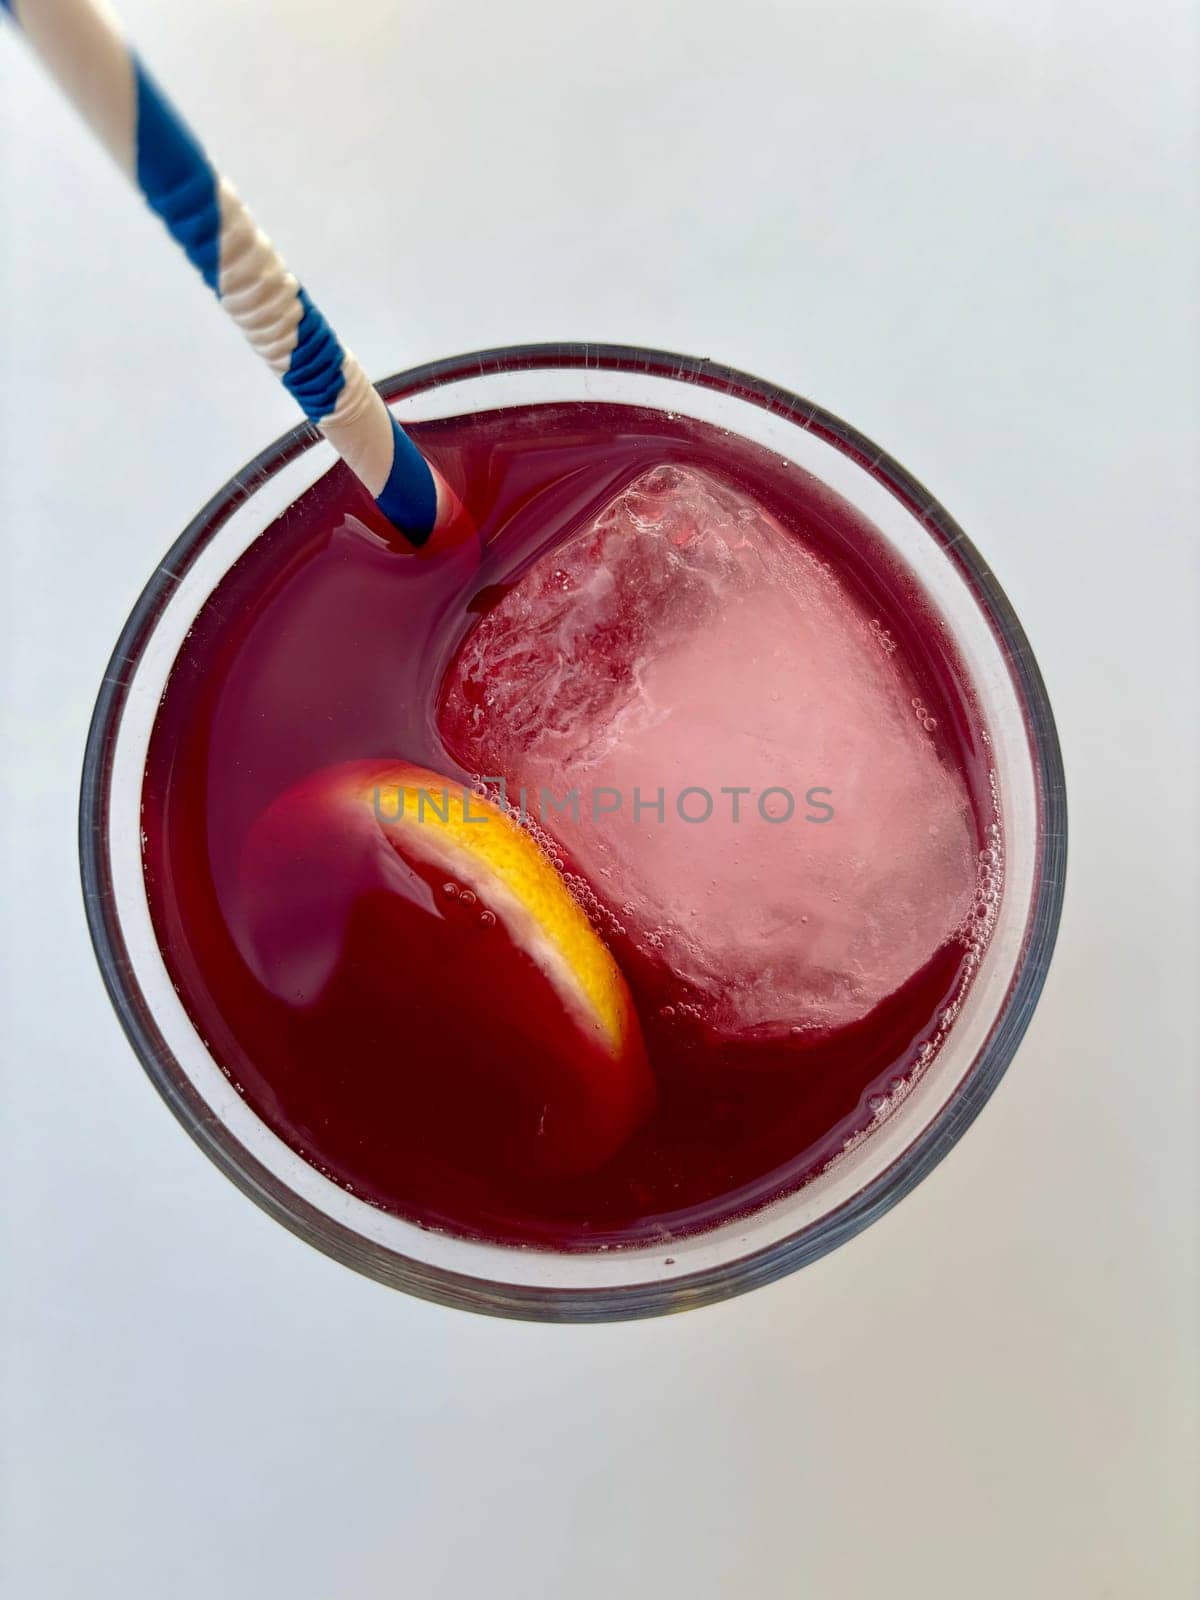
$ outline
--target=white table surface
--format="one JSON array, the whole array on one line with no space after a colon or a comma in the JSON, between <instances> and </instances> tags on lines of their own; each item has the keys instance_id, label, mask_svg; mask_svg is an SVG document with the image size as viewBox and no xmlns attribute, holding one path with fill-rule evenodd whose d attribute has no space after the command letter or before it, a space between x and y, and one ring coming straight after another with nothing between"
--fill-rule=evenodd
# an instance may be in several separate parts
<instances>
[{"instance_id":1,"label":"white table surface","mask_svg":"<svg viewBox=\"0 0 1200 1600\"><path fill-rule=\"evenodd\" d=\"M989 557L1032 637L1060 720L1073 810L1068 899L1057 958L1026 1044L982 1119L920 1190L853 1243L782 1284L730 1304L658 1323L577 1330L497 1323L405 1299L322 1258L250 1206L184 1137L135 1064L102 991L83 924L75 854L76 782L91 704L115 636L158 556L212 489L294 420L290 408L12 38L0 37L0 356L4 786L0 1584L5 1600L391 1600L391 1596L902 1597L926 1600L1184 1600L1197 1583L1196 550L1198 22L1197 5L975 0L800 5L783 0L460 1L126 0L130 32L325 308L374 373L490 343L568 337L640 342L715 356L809 394L883 443L939 495Z\"/></svg>"}]
</instances>

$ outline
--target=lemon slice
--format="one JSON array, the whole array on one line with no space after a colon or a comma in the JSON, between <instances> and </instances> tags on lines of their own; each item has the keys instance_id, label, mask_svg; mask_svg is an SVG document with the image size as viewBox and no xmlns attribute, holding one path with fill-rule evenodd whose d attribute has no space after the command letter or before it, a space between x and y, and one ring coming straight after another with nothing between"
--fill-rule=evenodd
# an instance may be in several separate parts
<instances>
[{"instance_id":1,"label":"lemon slice","mask_svg":"<svg viewBox=\"0 0 1200 1600\"><path fill-rule=\"evenodd\" d=\"M616 1052L636 1022L622 974L556 867L532 836L501 808L472 791L424 768L397 765L375 774L359 790L359 798L405 856L438 865L450 883L476 895L482 915L493 914L544 971L563 1001Z\"/></svg>"},{"instance_id":2,"label":"lemon slice","mask_svg":"<svg viewBox=\"0 0 1200 1600\"><path fill-rule=\"evenodd\" d=\"M242 922L234 934L259 982L302 1017L344 1003L349 991L370 1011L373 1036L409 1045L439 1017L456 1047L409 1049L388 1068L458 1085L469 1095L472 1083L511 1097L511 1125L528 1131L526 1154L536 1166L563 1173L589 1171L609 1160L651 1110L655 1091L636 1012L622 972L546 852L509 814L460 783L413 764L356 761L319 772L278 797L256 821L246 840L240 873Z\"/></svg>"}]
</instances>

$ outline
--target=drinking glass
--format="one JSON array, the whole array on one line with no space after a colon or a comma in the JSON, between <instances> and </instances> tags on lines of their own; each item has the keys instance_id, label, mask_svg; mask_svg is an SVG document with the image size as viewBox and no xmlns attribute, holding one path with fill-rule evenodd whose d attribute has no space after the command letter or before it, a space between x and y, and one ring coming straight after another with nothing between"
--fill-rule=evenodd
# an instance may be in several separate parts
<instances>
[{"instance_id":1,"label":"drinking glass","mask_svg":"<svg viewBox=\"0 0 1200 1600\"><path fill-rule=\"evenodd\" d=\"M238 557L335 462L334 452L308 423L291 430L221 488L176 541L152 576L121 634L99 694L86 750L80 806L80 849L87 918L104 981L133 1048L159 1092L196 1142L245 1193L302 1239L383 1283L447 1304L500 1315L542 1320L595 1321L642 1317L704 1304L767 1283L826 1254L888 1210L941 1160L981 1110L1014 1055L1041 992L1059 921L1065 864L1065 796L1060 751L1042 679L1017 617L988 566L950 516L911 475L864 436L817 405L744 373L698 359L618 345L555 344L502 348L435 362L388 378L380 388L402 424L538 403L612 403L660 409L726 429L791 461L850 502L921 585L956 643L991 741L1005 852L1005 885L991 939L944 1043L912 1083L888 1098L864 1135L804 1186L745 1216L663 1243L566 1253L504 1246L433 1232L371 1206L326 1178L279 1139L242 1099L209 1053L173 987L155 940L142 870L140 804L148 739L171 668L199 611Z\"/></svg>"}]
</instances>

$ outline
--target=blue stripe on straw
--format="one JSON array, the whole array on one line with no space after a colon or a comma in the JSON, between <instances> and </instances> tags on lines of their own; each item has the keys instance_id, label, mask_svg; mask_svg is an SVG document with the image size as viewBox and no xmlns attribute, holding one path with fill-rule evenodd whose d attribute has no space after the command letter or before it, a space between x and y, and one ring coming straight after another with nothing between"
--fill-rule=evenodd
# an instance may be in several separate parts
<instances>
[{"instance_id":1,"label":"blue stripe on straw","mask_svg":"<svg viewBox=\"0 0 1200 1600\"><path fill-rule=\"evenodd\" d=\"M413 442L392 418L394 457L388 478L375 503L390 521L404 532L412 544L419 546L427 542L433 530L437 512L436 490L430 467Z\"/></svg>"},{"instance_id":2,"label":"blue stripe on straw","mask_svg":"<svg viewBox=\"0 0 1200 1600\"><path fill-rule=\"evenodd\" d=\"M219 218L216 175L200 147L135 56L136 110L136 177L146 199L213 291L218 288Z\"/></svg>"},{"instance_id":3,"label":"blue stripe on straw","mask_svg":"<svg viewBox=\"0 0 1200 1600\"><path fill-rule=\"evenodd\" d=\"M304 312L296 330L296 342L292 352L289 367L282 380L312 422L317 422L332 412L345 382L342 370L344 352L334 333L305 290L300 289L298 297Z\"/></svg>"}]
</instances>

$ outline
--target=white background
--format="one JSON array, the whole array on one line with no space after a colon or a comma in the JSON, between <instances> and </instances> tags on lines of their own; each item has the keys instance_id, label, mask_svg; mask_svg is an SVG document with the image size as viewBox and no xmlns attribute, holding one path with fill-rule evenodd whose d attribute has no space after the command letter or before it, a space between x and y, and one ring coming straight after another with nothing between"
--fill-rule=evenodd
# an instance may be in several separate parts
<instances>
[{"instance_id":1,"label":"white background","mask_svg":"<svg viewBox=\"0 0 1200 1600\"><path fill-rule=\"evenodd\" d=\"M83 927L74 845L77 775L92 701L115 636L157 558L212 489L294 420L291 407L12 39L1 36L0 509L3 515L4 887L0 1589L6 1600L382 1600L396 1596L909 1597L937 1600L1182 1600L1197 1591L1196 568L1198 18L1195 5L1039 0L797 4L764 0L406 0L126 0L129 30L336 325L374 373L489 343L568 337L650 343L731 361L811 396L866 430L928 483L995 565L1037 649L1061 725L1072 805L1071 869L1059 952L1028 1040L982 1120L920 1190L854 1243L781 1285L728 1305L649 1325L570 1330L496 1323L406 1300L325 1260L256 1211L193 1148L144 1079L109 1012Z\"/></svg>"}]
</instances>

